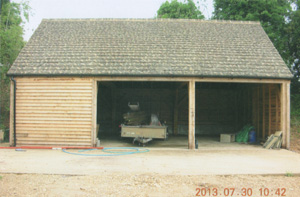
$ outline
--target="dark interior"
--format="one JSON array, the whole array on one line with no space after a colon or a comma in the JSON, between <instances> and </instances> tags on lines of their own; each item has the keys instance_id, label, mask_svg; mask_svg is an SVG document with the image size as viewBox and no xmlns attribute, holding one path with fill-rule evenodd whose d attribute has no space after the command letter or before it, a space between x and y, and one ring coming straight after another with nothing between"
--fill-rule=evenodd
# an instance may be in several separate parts
<instances>
[{"instance_id":1,"label":"dark interior","mask_svg":"<svg viewBox=\"0 0 300 197\"><path fill-rule=\"evenodd\" d=\"M99 139L109 136L114 136L120 138L120 130L119 126L124 122L122 115L129 111L128 103L139 102L141 110L145 111L149 114L155 113L159 118L160 122L168 126L168 130L169 136L188 136L188 83L184 82L98 82L97 122L100 126L98 136ZM262 119L263 114L262 109L268 111L268 108L264 109L262 105L270 106L270 114L273 106L273 103L262 102L267 99L271 100L268 95L273 96L273 89L276 90L276 87L270 86L270 90L269 95L267 91L269 86L260 84L232 83L219 83L197 82L196 85L196 136L211 137L219 141L220 134L233 133L237 133L241 128L247 124L255 125L257 129L263 130L262 126L264 122ZM275 115L270 118L270 128L275 121ZM262 91L265 91L265 96L262 96ZM276 96L276 91L274 91L274 99ZM176 108L178 108L178 113L176 113ZM264 116L268 116L267 111ZM264 127L268 126L266 122Z\"/></svg>"}]
</instances>

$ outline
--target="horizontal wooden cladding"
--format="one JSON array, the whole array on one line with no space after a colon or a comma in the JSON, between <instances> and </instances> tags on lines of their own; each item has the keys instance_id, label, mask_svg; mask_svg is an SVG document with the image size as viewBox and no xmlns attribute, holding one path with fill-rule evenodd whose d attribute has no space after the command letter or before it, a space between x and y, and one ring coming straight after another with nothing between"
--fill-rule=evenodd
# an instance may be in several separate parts
<instances>
[{"instance_id":1,"label":"horizontal wooden cladding","mask_svg":"<svg viewBox=\"0 0 300 197\"><path fill-rule=\"evenodd\" d=\"M62 127L58 128L48 127L47 128L43 127L20 127L18 131L19 134L19 132L22 133L56 133L73 134L83 134L88 135L90 131L90 128L80 127L76 127L76 129L75 129L71 127Z\"/></svg>"},{"instance_id":2,"label":"horizontal wooden cladding","mask_svg":"<svg viewBox=\"0 0 300 197\"><path fill-rule=\"evenodd\" d=\"M58 111L90 111L91 109L91 107L89 106L82 106L78 107L77 105L77 107L73 106L75 107L69 106L31 106L33 105L29 106L18 106L17 104L17 109L20 110L41 110Z\"/></svg>"},{"instance_id":3,"label":"horizontal wooden cladding","mask_svg":"<svg viewBox=\"0 0 300 197\"><path fill-rule=\"evenodd\" d=\"M70 83L79 83L88 82L86 83L92 82L92 80L91 78L87 78L71 77L23 77L17 77L18 83L29 83L36 82L43 83L41 82L48 83L63 83L61 84Z\"/></svg>"},{"instance_id":4,"label":"horizontal wooden cladding","mask_svg":"<svg viewBox=\"0 0 300 197\"><path fill-rule=\"evenodd\" d=\"M25 106L36 107L34 106L41 107L77 107L75 108L87 107L91 108L91 104L89 103L80 103L70 102L72 103L66 102L55 102L47 103L46 101L44 102L31 102L27 100L28 101L20 101L16 102L19 107Z\"/></svg>"},{"instance_id":5,"label":"horizontal wooden cladding","mask_svg":"<svg viewBox=\"0 0 300 197\"><path fill-rule=\"evenodd\" d=\"M52 141L51 142L47 141L33 141L21 140L17 140L17 146L91 146L91 143L89 142L76 142L70 141L72 142L64 141L60 142Z\"/></svg>"},{"instance_id":6,"label":"horizontal wooden cladding","mask_svg":"<svg viewBox=\"0 0 300 197\"><path fill-rule=\"evenodd\" d=\"M65 102L67 100L72 103L73 102L77 103L78 102L87 102L91 103L91 98L87 97L89 96L75 97L71 95L67 97L66 96L62 97L50 97L46 95L42 96L20 96L16 97L16 101L18 102L20 100L27 100L27 103L30 99L30 102L48 102L48 103L55 102ZM47 101L45 101L45 98L43 97L47 97ZM53 100L55 101L52 101Z\"/></svg>"},{"instance_id":7,"label":"horizontal wooden cladding","mask_svg":"<svg viewBox=\"0 0 300 197\"><path fill-rule=\"evenodd\" d=\"M48 90L75 90L73 89L78 90L92 90L92 87L88 85L89 86L64 86L63 84L55 86L49 86L51 85L50 83L47 87L47 85L41 86L26 86L18 85L18 90L35 90L39 91L40 90L44 90L46 88Z\"/></svg>"},{"instance_id":8,"label":"horizontal wooden cladding","mask_svg":"<svg viewBox=\"0 0 300 197\"><path fill-rule=\"evenodd\" d=\"M74 138L66 137L60 138L62 137L54 137L50 136L46 137L20 137L19 135L18 140L19 141L24 141L26 140L35 141L52 142L52 141L59 142L71 142L69 141L76 142L88 142L86 143L90 142L91 139L89 137L88 139L80 137L81 138L76 137Z\"/></svg>"},{"instance_id":9,"label":"horizontal wooden cladding","mask_svg":"<svg viewBox=\"0 0 300 197\"><path fill-rule=\"evenodd\" d=\"M16 105L16 119L17 145L50 145L73 146L91 146L92 114L92 84L93 80L88 78L48 78L42 77L40 78L17 78Z\"/></svg>"},{"instance_id":10,"label":"horizontal wooden cladding","mask_svg":"<svg viewBox=\"0 0 300 197\"><path fill-rule=\"evenodd\" d=\"M59 86L59 87L63 85L61 82L46 82L48 83L42 82L37 82L39 83L33 82L19 82L18 85L20 87L34 87L47 86L51 85L51 87L54 87ZM86 85L90 86L90 82L89 81L84 83L76 82L78 83L72 82L65 82L67 83L64 82L65 85L66 83L68 87L71 87L76 86L74 87L86 86Z\"/></svg>"},{"instance_id":11,"label":"horizontal wooden cladding","mask_svg":"<svg viewBox=\"0 0 300 197\"><path fill-rule=\"evenodd\" d=\"M17 114L32 114L36 115L37 114L41 114L42 116L45 115L49 115L58 114L68 116L73 115L71 116L76 116L77 113L78 115L79 118L79 114L84 115L89 115L93 114L89 111L79 111L75 109L76 110L68 110L60 111L48 110L50 111L44 110L39 110L35 109L33 110L17 110Z\"/></svg>"},{"instance_id":12,"label":"horizontal wooden cladding","mask_svg":"<svg viewBox=\"0 0 300 197\"><path fill-rule=\"evenodd\" d=\"M90 93L67 92L62 92L58 93L52 92L18 92L18 95L17 93L16 98L21 97L19 96L28 97L41 97L58 98L68 98L79 97L88 98L90 97Z\"/></svg>"},{"instance_id":13,"label":"horizontal wooden cladding","mask_svg":"<svg viewBox=\"0 0 300 197\"><path fill-rule=\"evenodd\" d=\"M50 119L53 120L70 120L68 121L77 120L90 120L90 115L83 115L77 114L73 115L68 115L52 114ZM44 114L36 115L32 114L29 116L28 114L24 114L20 113L21 114L17 114L16 118L22 120L20 119L24 119L45 120L49 120L49 114Z\"/></svg>"},{"instance_id":14,"label":"horizontal wooden cladding","mask_svg":"<svg viewBox=\"0 0 300 197\"><path fill-rule=\"evenodd\" d=\"M18 93L31 93L29 92L36 93L61 93L59 92L63 93L67 93L70 92L70 93L74 92L79 93L90 93L93 91L88 89L87 90L83 90L69 89L43 89L39 90L33 89L17 89L16 93L18 96Z\"/></svg>"},{"instance_id":15,"label":"horizontal wooden cladding","mask_svg":"<svg viewBox=\"0 0 300 197\"><path fill-rule=\"evenodd\" d=\"M79 134L55 134L49 133L51 134L47 133L28 133L22 132L24 133L19 133L18 132L17 137L22 137L35 138L45 138L43 137L52 138L60 138L65 139L63 138L74 139L72 138L77 139ZM87 134L82 134L80 137L80 139L89 139L92 137L88 136L84 136ZM18 139L21 140L20 138Z\"/></svg>"},{"instance_id":16,"label":"horizontal wooden cladding","mask_svg":"<svg viewBox=\"0 0 300 197\"><path fill-rule=\"evenodd\" d=\"M41 122L32 122L34 123L26 122L20 123L20 121L16 122L16 126L18 130L19 128L17 127L32 127L36 128L37 127L42 128L40 127L55 128L91 128L91 127L90 123L85 124L79 123L74 124L69 122L69 124L64 123L66 122L61 123L57 123Z\"/></svg>"}]
</instances>

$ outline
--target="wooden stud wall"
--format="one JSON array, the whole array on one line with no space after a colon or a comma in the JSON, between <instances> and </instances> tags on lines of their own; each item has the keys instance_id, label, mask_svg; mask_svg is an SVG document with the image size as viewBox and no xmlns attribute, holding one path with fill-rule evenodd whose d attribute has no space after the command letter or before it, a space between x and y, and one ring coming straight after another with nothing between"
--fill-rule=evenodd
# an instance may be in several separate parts
<instances>
[{"instance_id":1,"label":"wooden stud wall","mask_svg":"<svg viewBox=\"0 0 300 197\"><path fill-rule=\"evenodd\" d=\"M88 78L16 78L17 83L16 98L16 121L17 145L35 145L80 146L92 146L95 140L93 134L95 123L92 119L93 108L95 101L93 104L93 91L95 84L93 84L93 80Z\"/></svg>"},{"instance_id":2,"label":"wooden stud wall","mask_svg":"<svg viewBox=\"0 0 300 197\"><path fill-rule=\"evenodd\" d=\"M280 85L276 84L259 84L252 88L252 102L253 106L252 111L252 122L254 125L259 139L264 140L268 136L275 133L275 131L281 130L281 107L281 99L282 101L281 94Z\"/></svg>"}]
</instances>

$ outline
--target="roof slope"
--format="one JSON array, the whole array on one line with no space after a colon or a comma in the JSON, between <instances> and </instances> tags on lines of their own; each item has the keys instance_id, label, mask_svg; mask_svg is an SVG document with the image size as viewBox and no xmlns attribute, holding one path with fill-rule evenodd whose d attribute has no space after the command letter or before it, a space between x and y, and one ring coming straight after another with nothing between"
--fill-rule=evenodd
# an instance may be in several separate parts
<instances>
[{"instance_id":1,"label":"roof slope","mask_svg":"<svg viewBox=\"0 0 300 197\"><path fill-rule=\"evenodd\" d=\"M10 75L95 75L156 76L193 76L208 77L285 78L292 77L291 73L264 31L259 23L255 22L216 21L160 19L45 19L39 26L12 66L8 73Z\"/></svg>"}]
</instances>

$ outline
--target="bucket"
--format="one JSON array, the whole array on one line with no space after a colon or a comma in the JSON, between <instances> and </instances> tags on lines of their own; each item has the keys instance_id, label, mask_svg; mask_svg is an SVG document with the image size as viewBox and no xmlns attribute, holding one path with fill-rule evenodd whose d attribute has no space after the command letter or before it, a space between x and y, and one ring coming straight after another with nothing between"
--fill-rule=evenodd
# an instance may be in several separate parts
<instances>
[{"instance_id":1,"label":"bucket","mask_svg":"<svg viewBox=\"0 0 300 197\"><path fill-rule=\"evenodd\" d=\"M256 143L256 132L253 130L252 129L249 133L249 143Z\"/></svg>"}]
</instances>

